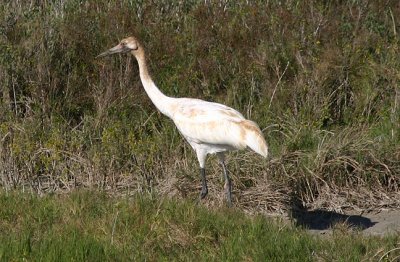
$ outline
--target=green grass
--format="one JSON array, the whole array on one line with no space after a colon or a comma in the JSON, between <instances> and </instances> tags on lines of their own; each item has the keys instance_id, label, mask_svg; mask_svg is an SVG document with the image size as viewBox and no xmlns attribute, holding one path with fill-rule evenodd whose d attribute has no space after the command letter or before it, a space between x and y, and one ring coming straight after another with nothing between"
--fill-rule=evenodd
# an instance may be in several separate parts
<instances>
[{"instance_id":1,"label":"green grass","mask_svg":"<svg viewBox=\"0 0 400 262\"><path fill-rule=\"evenodd\" d=\"M152 196L114 197L95 191L77 191L67 195L49 195L42 197L20 192L0 193L0 261L7 261L124 261L129 260L172 261L192 261L196 260L211 261L311 261L319 260L330 261L359 261L395 248L399 240L399 236L377 237L365 237L356 232L350 233L338 230L329 238L320 238L292 225L259 216L248 216L238 210L230 209L208 209L198 204L186 201L179 201Z\"/></svg>"}]
</instances>

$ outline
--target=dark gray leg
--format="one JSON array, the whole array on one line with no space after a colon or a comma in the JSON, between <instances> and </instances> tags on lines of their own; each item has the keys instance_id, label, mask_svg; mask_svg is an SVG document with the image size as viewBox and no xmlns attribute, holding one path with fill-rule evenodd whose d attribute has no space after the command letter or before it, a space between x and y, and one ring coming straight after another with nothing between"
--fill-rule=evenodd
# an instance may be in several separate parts
<instances>
[{"instance_id":1,"label":"dark gray leg","mask_svg":"<svg viewBox=\"0 0 400 262\"><path fill-rule=\"evenodd\" d=\"M206 198L205 197L208 193L208 189L206 179L205 173L205 169L204 168L200 168L200 172L202 187L200 195L200 199Z\"/></svg>"},{"instance_id":2,"label":"dark gray leg","mask_svg":"<svg viewBox=\"0 0 400 262\"><path fill-rule=\"evenodd\" d=\"M224 188L225 190L227 201L227 203L229 207L232 206L232 202L231 193L232 189L231 180L229 177L225 164L222 160L221 163L223 170L225 182Z\"/></svg>"}]
</instances>

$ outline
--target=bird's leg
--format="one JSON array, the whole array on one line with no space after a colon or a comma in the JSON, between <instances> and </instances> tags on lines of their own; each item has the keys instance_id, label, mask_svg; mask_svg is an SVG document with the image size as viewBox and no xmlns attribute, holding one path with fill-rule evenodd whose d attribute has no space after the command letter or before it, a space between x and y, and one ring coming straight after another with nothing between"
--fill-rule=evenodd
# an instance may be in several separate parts
<instances>
[{"instance_id":1,"label":"bird's leg","mask_svg":"<svg viewBox=\"0 0 400 262\"><path fill-rule=\"evenodd\" d=\"M200 199L206 198L205 197L208 193L208 189L206 179L205 172L205 168L200 168L200 172L202 187L200 195Z\"/></svg>"},{"instance_id":2,"label":"bird's leg","mask_svg":"<svg viewBox=\"0 0 400 262\"><path fill-rule=\"evenodd\" d=\"M224 162L221 162L221 164L223 168L224 177L225 181L224 187L226 195L227 201L228 206L231 206L232 204L231 192L232 190L231 180L227 172L227 170Z\"/></svg>"},{"instance_id":3,"label":"bird's leg","mask_svg":"<svg viewBox=\"0 0 400 262\"><path fill-rule=\"evenodd\" d=\"M224 159L224 154L222 153L218 153L218 157L221 165L223 169L223 173L225 182L224 187L226 195L228 207L232 205L232 199L231 195L232 187L231 180L228 174Z\"/></svg>"},{"instance_id":4,"label":"bird's leg","mask_svg":"<svg viewBox=\"0 0 400 262\"><path fill-rule=\"evenodd\" d=\"M193 146L193 147L196 151L197 156L200 166L200 175L201 179L202 187L200 195L200 200L204 198L207 194L208 193L208 189L206 180L205 169L205 164L207 153L200 147Z\"/></svg>"}]
</instances>

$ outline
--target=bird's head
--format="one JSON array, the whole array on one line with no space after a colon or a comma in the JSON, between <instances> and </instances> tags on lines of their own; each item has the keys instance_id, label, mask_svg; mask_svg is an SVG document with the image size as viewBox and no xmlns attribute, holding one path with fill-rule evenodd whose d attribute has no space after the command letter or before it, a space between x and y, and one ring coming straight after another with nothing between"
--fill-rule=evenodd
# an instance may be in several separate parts
<instances>
[{"instance_id":1,"label":"bird's head","mask_svg":"<svg viewBox=\"0 0 400 262\"><path fill-rule=\"evenodd\" d=\"M136 38L131 36L120 41L120 43L114 47L104 52L97 56L97 58L102 57L113 54L120 53L124 53L131 52L135 55L141 49L141 45L140 44Z\"/></svg>"}]
</instances>

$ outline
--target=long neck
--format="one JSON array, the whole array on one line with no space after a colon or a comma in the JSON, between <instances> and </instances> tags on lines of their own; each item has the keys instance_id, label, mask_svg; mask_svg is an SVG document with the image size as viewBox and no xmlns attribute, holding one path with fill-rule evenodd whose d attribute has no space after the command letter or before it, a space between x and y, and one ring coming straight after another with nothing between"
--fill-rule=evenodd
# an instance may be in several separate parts
<instances>
[{"instance_id":1,"label":"long neck","mask_svg":"<svg viewBox=\"0 0 400 262\"><path fill-rule=\"evenodd\" d=\"M147 94L153 103L157 108L160 111L165 115L170 117L171 115L170 109L173 98L171 98L163 94L157 87L153 81L148 71L145 55L142 48L141 52L134 54L138 62L140 74L141 81L144 88Z\"/></svg>"}]
</instances>

